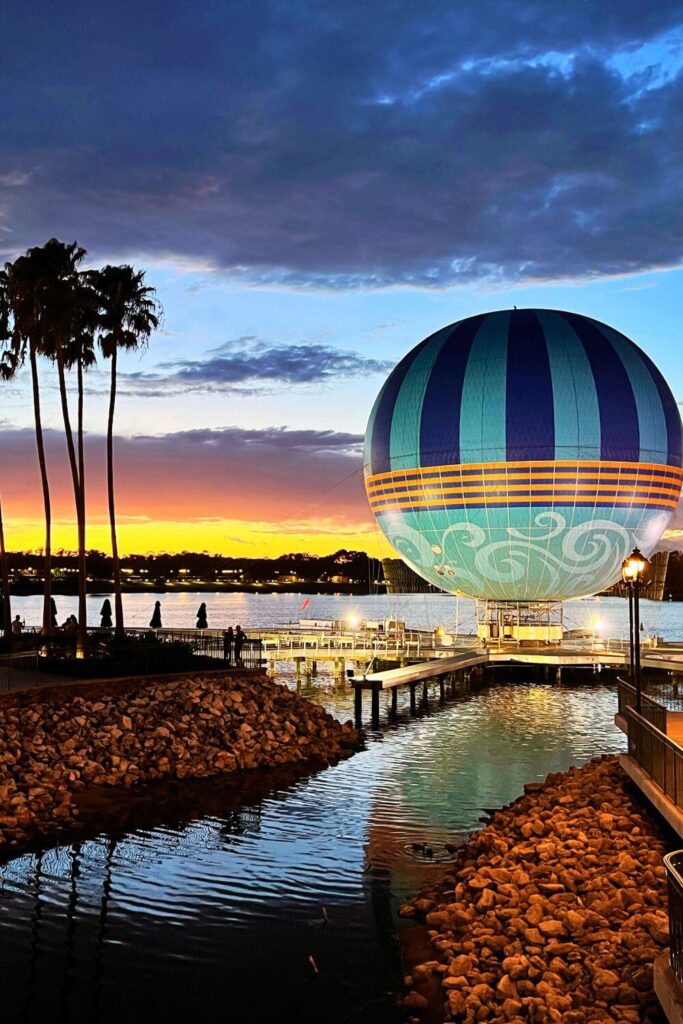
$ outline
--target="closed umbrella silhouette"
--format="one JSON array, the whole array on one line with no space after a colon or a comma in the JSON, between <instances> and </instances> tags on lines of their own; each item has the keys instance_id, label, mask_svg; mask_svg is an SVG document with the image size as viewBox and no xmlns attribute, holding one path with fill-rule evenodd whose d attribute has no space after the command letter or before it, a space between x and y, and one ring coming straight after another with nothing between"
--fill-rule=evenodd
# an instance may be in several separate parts
<instances>
[{"instance_id":1,"label":"closed umbrella silhouette","mask_svg":"<svg viewBox=\"0 0 683 1024\"><path fill-rule=\"evenodd\" d=\"M112 608L109 599L105 599L102 606L100 614L101 616L101 628L111 629L112 625Z\"/></svg>"}]
</instances>

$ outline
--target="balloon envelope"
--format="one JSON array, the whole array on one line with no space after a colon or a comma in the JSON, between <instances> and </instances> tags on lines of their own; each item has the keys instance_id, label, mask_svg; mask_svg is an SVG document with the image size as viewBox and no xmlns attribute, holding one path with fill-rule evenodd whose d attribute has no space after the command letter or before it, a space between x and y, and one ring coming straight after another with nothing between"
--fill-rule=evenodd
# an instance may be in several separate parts
<instances>
[{"instance_id":1,"label":"balloon envelope","mask_svg":"<svg viewBox=\"0 0 683 1024\"><path fill-rule=\"evenodd\" d=\"M366 490L376 520L395 550L422 577L445 591L504 601L549 601L595 594L618 580L623 559L637 545L646 555L654 549L678 504L683 476L681 422L676 402L662 375L643 351L617 330L580 314L541 309L524 309L483 314L451 324L419 343L393 370L377 398L367 428L364 462Z\"/></svg>"}]
</instances>

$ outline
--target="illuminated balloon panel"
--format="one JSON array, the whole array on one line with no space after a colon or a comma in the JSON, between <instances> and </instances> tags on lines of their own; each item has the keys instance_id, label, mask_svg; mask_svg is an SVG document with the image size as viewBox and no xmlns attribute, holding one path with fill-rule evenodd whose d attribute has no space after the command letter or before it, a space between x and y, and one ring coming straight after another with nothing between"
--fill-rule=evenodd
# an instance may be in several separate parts
<instances>
[{"instance_id":1,"label":"illuminated balloon panel","mask_svg":"<svg viewBox=\"0 0 683 1024\"><path fill-rule=\"evenodd\" d=\"M597 593L619 579L621 562L636 544L647 554L653 551L676 509L683 479L681 422L677 405L665 380L646 354L618 330L579 314L545 309L524 309L483 314L449 325L418 344L393 370L374 404L366 435L364 469L367 494L379 526L400 556L421 576L443 590L481 598L523 601L559 600Z\"/></svg>"}]
</instances>

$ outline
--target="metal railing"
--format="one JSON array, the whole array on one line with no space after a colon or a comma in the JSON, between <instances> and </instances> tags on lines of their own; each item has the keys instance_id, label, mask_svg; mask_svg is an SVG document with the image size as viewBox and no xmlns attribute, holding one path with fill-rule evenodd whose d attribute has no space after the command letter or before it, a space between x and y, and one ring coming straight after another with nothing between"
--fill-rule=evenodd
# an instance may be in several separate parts
<instances>
[{"instance_id":1,"label":"metal railing","mask_svg":"<svg viewBox=\"0 0 683 1024\"><path fill-rule=\"evenodd\" d=\"M41 664L42 660L38 652L30 651L21 653L0 655L0 692L4 692L51 684L55 681L53 677L41 670Z\"/></svg>"},{"instance_id":2,"label":"metal railing","mask_svg":"<svg viewBox=\"0 0 683 1024\"><path fill-rule=\"evenodd\" d=\"M11 654L0 654L0 693L70 682L77 678L94 678L188 671L193 670L189 655L195 654L214 658L226 667L253 670L264 668L262 643L258 638L246 638L238 654L233 644L229 650L222 633L214 636L203 636L202 631L192 630L189 637L178 631L165 631L161 638L156 631L146 629L150 642L146 644L139 631L122 642L111 643L111 630L89 631L89 658L75 662L73 655L65 658L63 649L55 650L44 644L43 649Z\"/></svg>"},{"instance_id":3,"label":"metal railing","mask_svg":"<svg viewBox=\"0 0 683 1024\"><path fill-rule=\"evenodd\" d=\"M258 637L262 641L265 654L275 660L281 657L285 660L300 653L313 655L317 652L329 656L338 653L341 658L345 653L364 654L368 656L392 655L418 658L436 655L449 656L466 647L480 647L481 641L475 636L467 637L459 636L451 638L450 642L445 642L432 631L410 630L384 634L365 630L310 630L285 627L258 631Z\"/></svg>"},{"instance_id":4,"label":"metal railing","mask_svg":"<svg viewBox=\"0 0 683 1024\"><path fill-rule=\"evenodd\" d=\"M672 678L662 679L648 678L646 682L647 695L651 700L655 701L660 705L670 711L680 712L683 711L683 687Z\"/></svg>"},{"instance_id":5,"label":"metal railing","mask_svg":"<svg viewBox=\"0 0 683 1024\"><path fill-rule=\"evenodd\" d=\"M663 733L667 733L667 708L645 693L641 693L641 713L643 718ZM619 678L617 682L618 698L618 706L619 714L624 715L627 709L635 709L636 701L636 691L635 686Z\"/></svg>"},{"instance_id":6,"label":"metal railing","mask_svg":"<svg viewBox=\"0 0 683 1024\"><path fill-rule=\"evenodd\" d=\"M652 780L677 807L683 807L683 749L670 739L659 729L637 713L633 707L628 706L622 711L627 723L628 745L628 753Z\"/></svg>"},{"instance_id":7,"label":"metal railing","mask_svg":"<svg viewBox=\"0 0 683 1024\"><path fill-rule=\"evenodd\" d=\"M670 949L670 960L671 966L679 982L683 983L683 874L683 849L663 856L667 875L669 915Z\"/></svg>"},{"instance_id":8,"label":"metal railing","mask_svg":"<svg viewBox=\"0 0 683 1024\"><path fill-rule=\"evenodd\" d=\"M126 636L130 639L141 639L148 638L162 644L181 643L185 645L195 654L227 661L231 666L253 669L262 668L264 654L263 643L259 637L248 637L243 642L238 656L236 652L234 641L229 645L226 632L221 630L203 630L194 628L185 630L165 629L126 629ZM105 632L110 636L109 631L97 631Z\"/></svg>"}]
</instances>

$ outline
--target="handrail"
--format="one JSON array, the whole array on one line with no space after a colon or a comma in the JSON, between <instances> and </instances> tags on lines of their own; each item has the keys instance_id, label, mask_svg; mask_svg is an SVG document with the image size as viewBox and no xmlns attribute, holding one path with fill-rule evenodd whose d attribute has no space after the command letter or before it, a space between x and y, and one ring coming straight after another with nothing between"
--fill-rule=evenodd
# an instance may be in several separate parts
<instances>
[{"instance_id":1,"label":"handrail","mask_svg":"<svg viewBox=\"0 0 683 1024\"><path fill-rule=\"evenodd\" d=\"M641 709L643 717L663 733L667 733L667 708L651 697L641 692ZM617 678L618 706L619 713L623 715L626 709L635 707L637 692L634 686L625 680Z\"/></svg>"},{"instance_id":2,"label":"handrail","mask_svg":"<svg viewBox=\"0 0 683 1024\"><path fill-rule=\"evenodd\" d=\"M623 709L623 713L627 723L628 753L652 780L677 807L683 807L683 749L656 726L629 706Z\"/></svg>"},{"instance_id":3,"label":"handrail","mask_svg":"<svg viewBox=\"0 0 683 1024\"><path fill-rule=\"evenodd\" d=\"M683 868L683 850L678 850L664 856L664 863L667 875L670 933L670 960L671 966L679 982L683 983L683 876L679 870L679 867Z\"/></svg>"}]
</instances>

